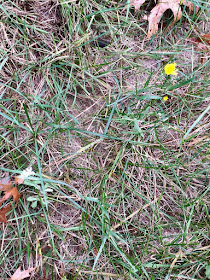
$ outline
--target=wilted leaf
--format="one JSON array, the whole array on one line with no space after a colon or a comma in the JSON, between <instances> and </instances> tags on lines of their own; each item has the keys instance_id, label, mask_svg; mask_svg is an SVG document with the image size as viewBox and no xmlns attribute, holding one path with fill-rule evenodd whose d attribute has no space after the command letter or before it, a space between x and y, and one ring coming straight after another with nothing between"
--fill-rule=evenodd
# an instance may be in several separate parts
<instances>
[{"instance_id":1,"label":"wilted leaf","mask_svg":"<svg viewBox=\"0 0 210 280\"><path fill-rule=\"evenodd\" d=\"M10 184L11 182L11 180L8 174L2 179L0 179L0 184Z\"/></svg>"},{"instance_id":2,"label":"wilted leaf","mask_svg":"<svg viewBox=\"0 0 210 280\"><path fill-rule=\"evenodd\" d=\"M4 189L3 184L1 184L0 187L2 187L1 191L4 191L5 192L4 196L0 199L0 203L4 202L5 201L11 197L11 196L13 197L13 201L17 203L20 197L20 193L18 191L16 185L14 188L10 188L10 190L7 186L8 185L5 185L6 187Z\"/></svg>"},{"instance_id":3,"label":"wilted leaf","mask_svg":"<svg viewBox=\"0 0 210 280\"><path fill-rule=\"evenodd\" d=\"M149 28L147 38L151 38L152 36L153 35L157 33L158 29L158 25L162 16L167 9L171 9L173 13L174 17L173 25L175 22L180 20L182 16L182 13L180 5L181 3L189 7L189 11L191 14L192 10L193 12L194 6L190 1L184 0L183 1L177 0L159 0L157 5L153 8L148 18L149 24Z\"/></svg>"},{"instance_id":4,"label":"wilted leaf","mask_svg":"<svg viewBox=\"0 0 210 280\"><path fill-rule=\"evenodd\" d=\"M146 0L131 0L130 3L130 5L135 7L135 11L141 7L142 5Z\"/></svg>"},{"instance_id":5,"label":"wilted leaf","mask_svg":"<svg viewBox=\"0 0 210 280\"><path fill-rule=\"evenodd\" d=\"M10 183L4 184L0 182L0 191L5 191L3 192L8 191L11 189L12 189L12 183L10 180Z\"/></svg>"},{"instance_id":6,"label":"wilted leaf","mask_svg":"<svg viewBox=\"0 0 210 280\"><path fill-rule=\"evenodd\" d=\"M206 34L202 36L200 37L210 45L210 34Z\"/></svg>"},{"instance_id":7,"label":"wilted leaf","mask_svg":"<svg viewBox=\"0 0 210 280\"><path fill-rule=\"evenodd\" d=\"M6 215L12 208L11 204L7 205L9 206L3 207L0 209L0 222L6 223L7 221Z\"/></svg>"},{"instance_id":8,"label":"wilted leaf","mask_svg":"<svg viewBox=\"0 0 210 280\"><path fill-rule=\"evenodd\" d=\"M4 192L4 194L0 199L0 207L1 207L3 202L10 198L11 196L13 197L13 201L17 203L20 197L20 193L18 191L16 186L14 187L13 188L12 182L9 177L6 177L0 180L0 192ZM7 222L6 215L12 208L11 203L10 204L6 206L1 208L0 211L0 222L4 222L5 223Z\"/></svg>"},{"instance_id":9,"label":"wilted leaf","mask_svg":"<svg viewBox=\"0 0 210 280\"><path fill-rule=\"evenodd\" d=\"M27 270L21 271L20 267L19 267L10 279L11 280L20 280L24 279L28 277L30 277L30 274L29 273L33 271L35 268L31 268Z\"/></svg>"},{"instance_id":10,"label":"wilted leaf","mask_svg":"<svg viewBox=\"0 0 210 280\"><path fill-rule=\"evenodd\" d=\"M148 18L149 24L149 28L147 37L148 39L152 37L152 35L156 34L158 30L158 25L162 16L167 9L171 9L173 13L174 17L174 20L172 24L177 21L181 19L182 15L181 7L180 6L181 4L186 5L189 9L190 14L194 9L194 4L187 0L158 0L158 1L157 5L153 8ZM145 1L146 0L131 0L130 5L135 7L135 10L139 9ZM198 9L196 7L196 13Z\"/></svg>"},{"instance_id":11,"label":"wilted leaf","mask_svg":"<svg viewBox=\"0 0 210 280\"><path fill-rule=\"evenodd\" d=\"M205 42L209 44L210 46L210 34L205 34L205 35L197 37L191 37L190 40L194 43L204 43Z\"/></svg>"},{"instance_id":12,"label":"wilted leaf","mask_svg":"<svg viewBox=\"0 0 210 280\"><path fill-rule=\"evenodd\" d=\"M208 43L210 46L210 34L205 34L205 35L197 37L191 37L190 40L196 47L196 51L199 52L206 51L204 52L209 52L209 48ZM200 58L200 63L202 63L208 59L209 58L204 56Z\"/></svg>"}]
</instances>

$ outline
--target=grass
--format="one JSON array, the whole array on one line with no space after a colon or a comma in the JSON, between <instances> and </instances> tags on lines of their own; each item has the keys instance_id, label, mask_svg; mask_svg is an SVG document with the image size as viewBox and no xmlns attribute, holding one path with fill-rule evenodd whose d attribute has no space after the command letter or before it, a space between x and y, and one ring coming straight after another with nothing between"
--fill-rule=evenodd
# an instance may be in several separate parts
<instances>
[{"instance_id":1,"label":"grass","mask_svg":"<svg viewBox=\"0 0 210 280\"><path fill-rule=\"evenodd\" d=\"M150 40L145 39L147 23L141 20L143 14L152 9L148 2L136 15L132 10L123 13L120 4L96 0L90 1L13 1L0 1L1 28L0 69L0 160L1 179L7 175L14 176L31 165L35 174L18 187L21 197L18 205L7 215L8 223L1 225L0 236L1 240L0 271L1 279L9 279L20 265L24 269L37 267L31 279L206 279L206 268L209 263L209 145L209 72L208 50L197 51L190 38L208 33L208 2L204 1L197 3L201 8L198 16L190 15L184 10L182 20L165 32L165 26L173 20L169 11L162 19L158 35ZM165 76L164 69L165 64L176 61L179 72L178 77ZM108 40L110 44L102 49L97 46L98 39ZM168 100L164 103L163 96L169 96Z\"/></svg>"}]
</instances>

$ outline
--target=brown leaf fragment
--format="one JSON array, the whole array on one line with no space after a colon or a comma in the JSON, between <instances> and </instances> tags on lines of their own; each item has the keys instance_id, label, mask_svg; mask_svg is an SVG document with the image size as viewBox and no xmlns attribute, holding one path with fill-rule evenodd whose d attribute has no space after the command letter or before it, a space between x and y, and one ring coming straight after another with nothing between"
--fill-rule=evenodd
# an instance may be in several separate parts
<instances>
[{"instance_id":1,"label":"brown leaf fragment","mask_svg":"<svg viewBox=\"0 0 210 280\"><path fill-rule=\"evenodd\" d=\"M11 181L9 176L7 176L1 179L0 180L0 192L3 191L5 192L10 190L11 188L12 190L13 184L12 186L12 181Z\"/></svg>"},{"instance_id":2,"label":"brown leaf fragment","mask_svg":"<svg viewBox=\"0 0 210 280\"><path fill-rule=\"evenodd\" d=\"M16 185L14 188L8 189L7 188L5 189L0 190L5 192L4 196L0 199L0 203L4 202L5 201L11 197L11 196L13 197L13 201L17 203L20 197L20 193L18 191ZM2 187L2 184L1 185Z\"/></svg>"},{"instance_id":3,"label":"brown leaf fragment","mask_svg":"<svg viewBox=\"0 0 210 280\"><path fill-rule=\"evenodd\" d=\"M141 7L142 5L146 0L131 0L130 2L130 6L134 6L135 10L135 11Z\"/></svg>"},{"instance_id":4,"label":"brown leaf fragment","mask_svg":"<svg viewBox=\"0 0 210 280\"><path fill-rule=\"evenodd\" d=\"M202 64L206 61L208 60L208 59L210 48L208 45L210 44L210 34L205 34L205 35L197 37L192 37L189 39L196 47L196 51L199 52L203 53L203 56L199 58L200 63Z\"/></svg>"},{"instance_id":5,"label":"brown leaf fragment","mask_svg":"<svg viewBox=\"0 0 210 280\"><path fill-rule=\"evenodd\" d=\"M20 280L24 279L31 276L30 275L29 273L33 271L34 269L35 271L35 268L31 268L27 270L21 271L20 266L9 280Z\"/></svg>"},{"instance_id":6,"label":"brown leaf fragment","mask_svg":"<svg viewBox=\"0 0 210 280\"><path fill-rule=\"evenodd\" d=\"M12 208L11 204L7 205L9 206L3 207L0 209L0 222L6 223L7 221L6 215ZM1 204L0 206L1 208Z\"/></svg>"},{"instance_id":7,"label":"brown leaf fragment","mask_svg":"<svg viewBox=\"0 0 210 280\"><path fill-rule=\"evenodd\" d=\"M210 45L210 34L206 34L202 36L200 37Z\"/></svg>"},{"instance_id":8,"label":"brown leaf fragment","mask_svg":"<svg viewBox=\"0 0 210 280\"><path fill-rule=\"evenodd\" d=\"M11 183L10 176L9 178L8 173L4 178L0 179L0 184L10 184Z\"/></svg>"},{"instance_id":9,"label":"brown leaf fragment","mask_svg":"<svg viewBox=\"0 0 210 280\"><path fill-rule=\"evenodd\" d=\"M209 44L210 46L210 34L205 34L205 35L197 37L191 37L190 40L194 43L201 43L199 42L204 43L205 42Z\"/></svg>"},{"instance_id":10,"label":"brown leaf fragment","mask_svg":"<svg viewBox=\"0 0 210 280\"><path fill-rule=\"evenodd\" d=\"M152 36L152 35L156 34L158 30L158 25L162 16L167 9L171 9L174 15L174 22L180 20L181 16L182 18L182 13L179 5L175 3L174 3L175 1L168 2L170 1L166 1L164 2L158 3L152 10L148 18L149 23L149 27L147 37L149 40Z\"/></svg>"},{"instance_id":11,"label":"brown leaf fragment","mask_svg":"<svg viewBox=\"0 0 210 280\"><path fill-rule=\"evenodd\" d=\"M12 182L9 177L6 177L0 180L0 193L1 195L3 191L4 196L0 197L0 222L6 223L7 222L6 215L12 208L12 207L11 203L4 207L2 207L2 203L8 199L12 196L13 197L13 201L17 203L20 197L20 193L18 191L16 186L13 188Z\"/></svg>"},{"instance_id":12,"label":"brown leaf fragment","mask_svg":"<svg viewBox=\"0 0 210 280\"><path fill-rule=\"evenodd\" d=\"M158 25L160 21L161 18L166 10L171 9L173 13L174 17L174 20L172 24L181 19L182 16L181 5L186 5L189 9L189 13L192 13L194 10L194 4L191 2L187 0L158 0L157 5L152 9L150 14L148 18L149 24L149 28L147 36L148 40L149 39L155 34L157 33L158 29ZM134 6L135 7L135 11L140 8L145 1L146 0L131 0L130 2L130 6ZM197 13L198 9L196 6L196 11Z\"/></svg>"},{"instance_id":13,"label":"brown leaf fragment","mask_svg":"<svg viewBox=\"0 0 210 280\"><path fill-rule=\"evenodd\" d=\"M182 0L184 1L180 1L180 4L186 5L189 9L189 13L192 14L194 10L195 7L195 12L197 13L199 9L197 6L196 6L191 2L187 0Z\"/></svg>"},{"instance_id":14,"label":"brown leaf fragment","mask_svg":"<svg viewBox=\"0 0 210 280\"><path fill-rule=\"evenodd\" d=\"M12 189L12 182L6 184L0 183L0 191L10 191L8 190Z\"/></svg>"}]
</instances>

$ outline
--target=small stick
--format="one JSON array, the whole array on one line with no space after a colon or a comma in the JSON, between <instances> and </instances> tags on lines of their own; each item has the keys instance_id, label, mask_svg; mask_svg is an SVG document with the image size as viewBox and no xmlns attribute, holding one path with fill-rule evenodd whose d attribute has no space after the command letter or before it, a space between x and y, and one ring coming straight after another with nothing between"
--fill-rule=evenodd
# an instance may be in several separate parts
<instances>
[{"instance_id":1,"label":"small stick","mask_svg":"<svg viewBox=\"0 0 210 280\"><path fill-rule=\"evenodd\" d=\"M118 224L112 227L111 230L117 229L120 225L133 217L137 214L142 210L143 210L152 204L153 204L160 198L156 198L152 201L154 202L151 202L145 205L134 212Z\"/></svg>"}]
</instances>

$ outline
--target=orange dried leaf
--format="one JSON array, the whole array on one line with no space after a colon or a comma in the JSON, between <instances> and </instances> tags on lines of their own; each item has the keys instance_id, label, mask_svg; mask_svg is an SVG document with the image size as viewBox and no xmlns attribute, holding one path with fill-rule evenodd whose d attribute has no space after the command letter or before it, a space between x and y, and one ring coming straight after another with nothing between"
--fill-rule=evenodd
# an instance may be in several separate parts
<instances>
[{"instance_id":1,"label":"orange dried leaf","mask_svg":"<svg viewBox=\"0 0 210 280\"><path fill-rule=\"evenodd\" d=\"M20 193L18 191L16 185L15 187L10 189L4 188L6 189L2 189L0 190L5 192L4 196L0 199L0 203L1 203L5 201L11 197L11 196L13 197L13 201L17 203L20 197ZM2 184L1 185L2 187Z\"/></svg>"},{"instance_id":2,"label":"orange dried leaf","mask_svg":"<svg viewBox=\"0 0 210 280\"><path fill-rule=\"evenodd\" d=\"M12 189L12 182L11 182L7 184L0 183L0 191L10 191L8 190Z\"/></svg>"},{"instance_id":3,"label":"orange dried leaf","mask_svg":"<svg viewBox=\"0 0 210 280\"><path fill-rule=\"evenodd\" d=\"M2 191L4 194L0 199L0 207L2 206L2 203L11 197L13 197L13 201L17 203L20 197L20 194L16 186L13 188L12 182L9 177L6 177L0 180L0 195ZM12 208L11 202L10 204L4 207L0 208L0 221L5 223L7 222L6 215Z\"/></svg>"},{"instance_id":4,"label":"orange dried leaf","mask_svg":"<svg viewBox=\"0 0 210 280\"><path fill-rule=\"evenodd\" d=\"M6 223L7 221L6 215L12 208L11 204L7 205L9 206L3 207L0 209L0 222Z\"/></svg>"},{"instance_id":5,"label":"orange dried leaf","mask_svg":"<svg viewBox=\"0 0 210 280\"><path fill-rule=\"evenodd\" d=\"M11 181L9 176L5 177L4 178L0 180L0 191L7 191L11 189L12 187L12 181Z\"/></svg>"},{"instance_id":6,"label":"orange dried leaf","mask_svg":"<svg viewBox=\"0 0 210 280\"><path fill-rule=\"evenodd\" d=\"M24 279L28 277L30 277L30 274L29 273L33 271L35 268L31 268L27 270L21 271L20 267L19 267L10 279L11 280L20 280Z\"/></svg>"},{"instance_id":7,"label":"orange dried leaf","mask_svg":"<svg viewBox=\"0 0 210 280\"><path fill-rule=\"evenodd\" d=\"M210 34L205 34L205 35L198 37L192 37L190 38L193 43L197 43L205 41L206 43L210 44Z\"/></svg>"},{"instance_id":8,"label":"orange dried leaf","mask_svg":"<svg viewBox=\"0 0 210 280\"><path fill-rule=\"evenodd\" d=\"M206 34L202 36L200 37L210 45L210 34Z\"/></svg>"}]
</instances>

